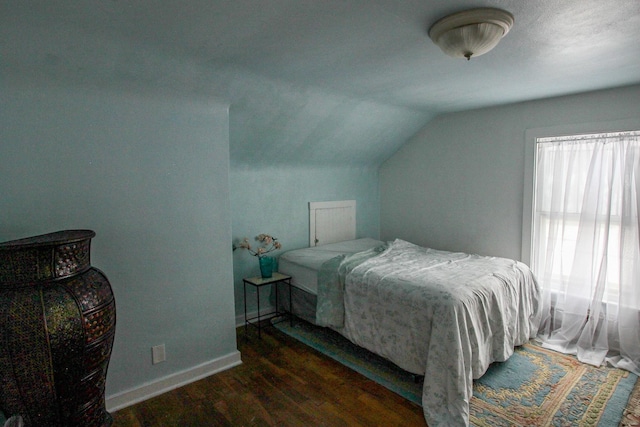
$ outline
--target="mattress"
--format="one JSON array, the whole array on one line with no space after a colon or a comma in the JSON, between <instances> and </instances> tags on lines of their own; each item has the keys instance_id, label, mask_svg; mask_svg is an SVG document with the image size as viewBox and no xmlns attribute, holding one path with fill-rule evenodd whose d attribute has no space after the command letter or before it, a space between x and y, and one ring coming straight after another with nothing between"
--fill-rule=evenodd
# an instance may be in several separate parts
<instances>
[{"instance_id":1,"label":"mattress","mask_svg":"<svg viewBox=\"0 0 640 427\"><path fill-rule=\"evenodd\" d=\"M382 241L370 238L359 239L340 242L320 246L298 249L289 251L280 256L278 260L279 272L292 276L292 284L296 287L317 296L318 275L317 274L323 264L327 261L341 255L349 255L370 249L385 244Z\"/></svg>"}]
</instances>

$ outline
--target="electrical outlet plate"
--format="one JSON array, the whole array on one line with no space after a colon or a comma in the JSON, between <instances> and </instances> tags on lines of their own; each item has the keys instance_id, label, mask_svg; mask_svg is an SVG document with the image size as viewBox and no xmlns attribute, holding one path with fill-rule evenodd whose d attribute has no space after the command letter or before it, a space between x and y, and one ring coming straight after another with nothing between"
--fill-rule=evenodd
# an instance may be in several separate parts
<instances>
[{"instance_id":1,"label":"electrical outlet plate","mask_svg":"<svg viewBox=\"0 0 640 427\"><path fill-rule=\"evenodd\" d=\"M165 346L166 345L162 344L152 347L152 362L153 364L157 364L166 361Z\"/></svg>"}]
</instances>

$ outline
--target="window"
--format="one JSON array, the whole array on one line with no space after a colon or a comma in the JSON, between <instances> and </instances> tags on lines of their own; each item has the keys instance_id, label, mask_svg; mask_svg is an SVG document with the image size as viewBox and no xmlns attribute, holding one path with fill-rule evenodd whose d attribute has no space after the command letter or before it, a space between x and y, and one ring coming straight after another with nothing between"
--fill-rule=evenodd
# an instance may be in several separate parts
<instances>
[{"instance_id":1,"label":"window","mask_svg":"<svg viewBox=\"0 0 640 427\"><path fill-rule=\"evenodd\" d=\"M592 298L598 282L602 282L600 300L610 303L617 303L620 298L620 276L625 274L625 258L636 252L638 220L637 213L629 212L636 203L635 185L630 186L627 181L634 178L640 149L640 132L609 133L536 138L536 163L534 189L531 267L544 287L555 292L568 292L576 297ZM593 292L583 293L584 288Z\"/></svg>"},{"instance_id":2,"label":"window","mask_svg":"<svg viewBox=\"0 0 640 427\"><path fill-rule=\"evenodd\" d=\"M549 129L535 129L527 131L523 209L523 243L522 260L529 263L542 289L542 317L538 335L546 348L577 355L578 360L598 366L606 360L613 365L640 374L640 171L640 120L633 119L620 122Z\"/></svg>"}]
</instances>

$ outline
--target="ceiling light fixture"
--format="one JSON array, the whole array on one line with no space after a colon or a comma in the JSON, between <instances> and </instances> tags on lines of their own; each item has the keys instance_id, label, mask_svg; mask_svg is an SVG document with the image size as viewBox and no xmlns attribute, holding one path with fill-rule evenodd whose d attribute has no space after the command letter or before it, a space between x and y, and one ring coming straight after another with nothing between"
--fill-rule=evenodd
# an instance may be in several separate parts
<instances>
[{"instance_id":1,"label":"ceiling light fixture","mask_svg":"<svg viewBox=\"0 0 640 427\"><path fill-rule=\"evenodd\" d=\"M513 25L514 19L512 14L504 10L492 8L477 8L452 14L437 21L429 30L429 37L448 55L454 57L465 57L468 61L472 56L476 57L488 52L495 47L503 36L507 34Z\"/></svg>"}]
</instances>

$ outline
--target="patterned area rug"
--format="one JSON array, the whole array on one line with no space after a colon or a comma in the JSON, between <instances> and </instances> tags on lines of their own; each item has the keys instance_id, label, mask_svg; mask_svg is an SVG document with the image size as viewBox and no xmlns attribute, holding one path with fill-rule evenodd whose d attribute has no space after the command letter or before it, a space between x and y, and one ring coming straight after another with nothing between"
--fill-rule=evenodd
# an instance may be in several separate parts
<instances>
[{"instance_id":1,"label":"patterned area rug","mask_svg":"<svg viewBox=\"0 0 640 427\"><path fill-rule=\"evenodd\" d=\"M578 362L575 357L548 350L532 344L527 344L518 348L507 362L493 364L484 375L474 383L474 395L471 402L470 413L471 425L478 427L521 426L636 426L639 419L640 385L637 376L626 371L605 367L598 368ZM273 325L278 329L410 400L421 406L422 381L391 363L353 344L332 330L315 326L303 321L296 321L291 327L287 321Z\"/></svg>"}]
</instances>

